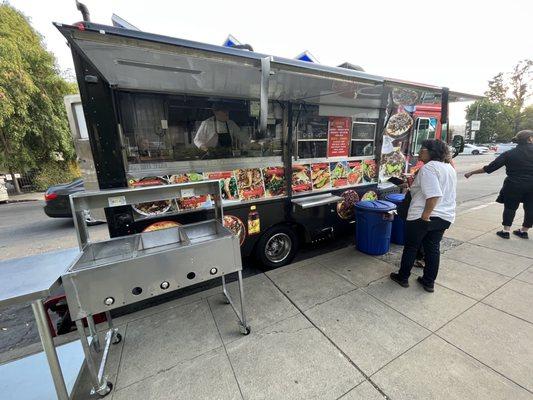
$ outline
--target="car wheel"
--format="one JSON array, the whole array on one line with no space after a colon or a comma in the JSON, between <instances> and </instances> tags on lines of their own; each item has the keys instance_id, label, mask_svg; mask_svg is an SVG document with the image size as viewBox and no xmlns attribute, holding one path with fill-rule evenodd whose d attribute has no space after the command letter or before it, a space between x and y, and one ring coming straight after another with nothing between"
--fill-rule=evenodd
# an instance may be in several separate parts
<instances>
[{"instance_id":1,"label":"car wheel","mask_svg":"<svg viewBox=\"0 0 533 400\"><path fill-rule=\"evenodd\" d=\"M473 150L472 153L472 155L478 155L481 153L477 150Z\"/></svg>"},{"instance_id":2,"label":"car wheel","mask_svg":"<svg viewBox=\"0 0 533 400\"><path fill-rule=\"evenodd\" d=\"M294 231L289 226L281 225L272 228L265 232L258 241L256 249L256 255L261 264L269 268L277 268L289 264L293 259L296 254L298 247L298 238Z\"/></svg>"}]
</instances>

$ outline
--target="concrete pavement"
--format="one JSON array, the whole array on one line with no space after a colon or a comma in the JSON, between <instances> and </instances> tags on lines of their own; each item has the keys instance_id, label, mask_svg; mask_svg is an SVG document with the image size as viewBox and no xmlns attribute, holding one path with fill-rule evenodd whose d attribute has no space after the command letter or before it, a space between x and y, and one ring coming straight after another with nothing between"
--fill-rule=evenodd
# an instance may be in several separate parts
<instances>
[{"instance_id":1,"label":"concrete pavement","mask_svg":"<svg viewBox=\"0 0 533 400\"><path fill-rule=\"evenodd\" d=\"M412 275L410 288L402 288L388 279L387 275L396 269L401 248L393 246L390 254L377 258L360 253L351 246L244 279L251 335L243 336L238 332L236 318L220 293L220 288L214 288L115 319L125 339L112 349L109 372L115 386L112 399L359 399L533 399L533 241L516 238L507 241L497 238L494 233L499 224L501 206L489 203L482 206L473 203L470 208L464 208L443 244L443 256L435 293L429 295L417 285ZM81 388L75 399L86 399L87 388ZM230 292L236 295L236 284L230 284Z\"/></svg>"}]
</instances>

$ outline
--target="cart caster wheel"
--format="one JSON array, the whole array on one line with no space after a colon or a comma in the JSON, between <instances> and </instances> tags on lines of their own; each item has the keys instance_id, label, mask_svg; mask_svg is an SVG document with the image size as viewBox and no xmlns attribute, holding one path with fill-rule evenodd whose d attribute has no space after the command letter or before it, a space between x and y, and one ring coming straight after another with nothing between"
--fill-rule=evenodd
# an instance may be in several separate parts
<instances>
[{"instance_id":1,"label":"cart caster wheel","mask_svg":"<svg viewBox=\"0 0 533 400\"><path fill-rule=\"evenodd\" d=\"M99 397L102 398L106 396L111 392L113 388L113 384L111 382L107 382L106 388L98 392Z\"/></svg>"},{"instance_id":2,"label":"cart caster wheel","mask_svg":"<svg viewBox=\"0 0 533 400\"><path fill-rule=\"evenodd\" d=\"M122 335L119 333L118 333L114 336L113 343L114 345L119 344L122 340Z\"/></svg>"},{"instance_id":3,"label":"cart caster wheel","mask_svg":"<svg viewBox=\"0 0 533 400\"><path fill-rule=\"evenodd\" d=\"M251 330L251 328L249 326L245 327L241 326L240 329L241 333L246 336L250 334Z\"/></svg>"}]
</instances>

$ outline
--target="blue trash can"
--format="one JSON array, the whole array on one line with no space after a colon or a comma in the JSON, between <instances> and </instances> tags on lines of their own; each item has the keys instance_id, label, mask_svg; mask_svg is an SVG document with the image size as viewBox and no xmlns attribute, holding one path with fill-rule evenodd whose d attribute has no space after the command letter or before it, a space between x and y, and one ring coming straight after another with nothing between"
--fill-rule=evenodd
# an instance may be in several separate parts
<instances>
[{"instance_id":1,"label":"blue trash can","mask_svg":"<svg viewBox=\"0 0 533 400\"><path fill-rule=\"evenodd\" d=\"M392 222L394 218L392 211L396 209L396 205L390 202L381 200L373 201L361 201L355 205L356 213L356 245L357 249L367 254L374 255L382 255L388 252L390 247L390 241L392 226Z\"/></svg>"},{"instance_id":2,"label":"blue trash can","mask_svg":"<svg viewBox=\"0 0 533 400\"><path fill-rule=\"evenodd\" d=\"M405 229L405 222L403 219L396 216L392 224L391 242L400 245L404 245L405 241L404 235ZM395 204L397 206L402 203L405 197L405 194L397 193L392 193L394 194L389 194L385 196L385 200Z\"/></svg>"}]
</instances>

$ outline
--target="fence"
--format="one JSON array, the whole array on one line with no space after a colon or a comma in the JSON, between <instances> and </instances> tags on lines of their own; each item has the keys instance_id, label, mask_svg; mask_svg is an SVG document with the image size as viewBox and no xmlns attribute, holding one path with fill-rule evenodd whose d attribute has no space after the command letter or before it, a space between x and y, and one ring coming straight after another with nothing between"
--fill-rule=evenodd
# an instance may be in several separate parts
<instances>
[{"instance_id":1,"label":"fence","mask_svg":"<svg viewBox=\"0 0 533 400\"><path fill-rule=\"evenodd\" d=\"M28 193L32 192L36 190L34 180L36 174L31 172L20 174L15 174L20 190L20 193ZM14 195L18 194L15 189L15 185L13 180L13 176L10 174L3 174L8 195Z\"/></svg>"}]
</instances>

